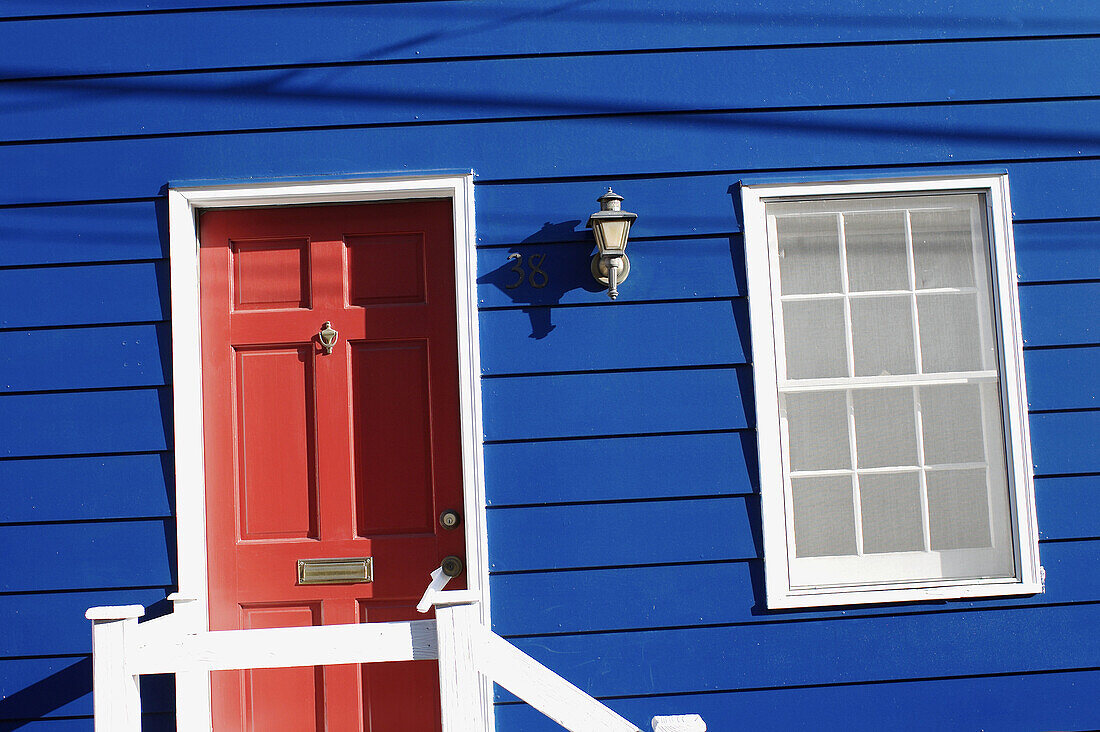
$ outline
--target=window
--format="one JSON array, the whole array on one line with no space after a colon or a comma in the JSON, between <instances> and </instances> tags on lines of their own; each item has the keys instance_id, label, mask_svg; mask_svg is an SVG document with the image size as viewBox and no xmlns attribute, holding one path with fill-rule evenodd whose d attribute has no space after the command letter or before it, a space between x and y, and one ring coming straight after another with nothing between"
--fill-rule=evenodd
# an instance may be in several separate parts
<instances>
[{"instance_id":1,"label":"window","mask_svg":"<svg viewBox=\"0 0 1100 732\"><path fill-rule=\"evenodd\" d=\"M1006 175L742 187L757 413L768 606L797 607L1034 593L1041 590Z\"/></svg>"}]
</instances>

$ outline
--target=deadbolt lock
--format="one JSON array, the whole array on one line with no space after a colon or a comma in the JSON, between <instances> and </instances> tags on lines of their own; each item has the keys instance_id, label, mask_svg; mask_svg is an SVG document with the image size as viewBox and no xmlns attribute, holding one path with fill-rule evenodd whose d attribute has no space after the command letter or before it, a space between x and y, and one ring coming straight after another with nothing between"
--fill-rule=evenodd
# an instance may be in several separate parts
<instances>
[{"instance_id":1,"label":"deadbolt lock","mask_svg":"<svg viewBox=\"0 0 1100 732\"><path fill-rule=\"evenodd\" d=\"M461 517L459 513L451 508L442 512L439 517L439 522L442 527L449 530L457 527L461 521Z\"/></svg>"},{"instance_id":2,"label":"deadbolt lock","mask_svg":"<svg viewBox=\"0 0 1100 732\"><path fill-rule=\"evenodd\" d=\"M462 559L455 555L450 555L443 559L440 566L444 575L453 578L458 576L463 572L464 566Z\"/></svg>"}]
</instances>

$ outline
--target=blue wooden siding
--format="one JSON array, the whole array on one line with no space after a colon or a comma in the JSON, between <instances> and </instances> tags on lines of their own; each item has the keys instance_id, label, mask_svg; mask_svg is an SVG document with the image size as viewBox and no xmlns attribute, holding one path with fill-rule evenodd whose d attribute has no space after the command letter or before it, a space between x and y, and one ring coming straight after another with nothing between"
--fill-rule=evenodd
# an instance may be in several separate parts
<instances>
[{"instance_id":1,"label":"blue wooden siding","mask_svg":"<svg viewBox=\"0 0 1100 732\"><path fill-rule=\"evenodd\" d=\"M779 45L933 41L959 39L1079 35L1100 32L1100 23L1092 9L1076 0L1004 0L993 6L982 0L926 0L916 5L902 0L885 0L869 6L862 0L837 0L824 9L816 0L720 3L713 0L637 0L626 7L612 0L579 3L562 0L535 5L521 0L446 0L371 2L316 0L104 0L93 8L80 0L51 0L47 13L36 0L2 0L0 18L12 24L3 37L3 66L14 70L13 76L68 75L327 63L405 62L434 58L459 59L489 55L531 55ZM116 40L108 53L102 47L106 36Z\"/></svg>"},{"instance_id":2,"label":"blue wooden siding","mask_svg":"<svg viewBox=\"0 0 1100 732\"><path fill-rule=\"evenodd\" d=\"M865 2L666 0L531 3L514 0L399 2L124 0L97 3L0 0L0 456L0 731L65 732L90 729L90 633L82 611L93 604L140 603L161 614L175 582L170 339L164 190L167 183L475 169L493 625L519 645L645 727L654 713L700 712L713 729L1091 729L1098 725L1100 558L1100 202L1099 11L1077 0ZM751 369L737 182L750 175L790 181L976 171L1010 173L1046 594L1025 598L772 613L764 607ZM639 215L630 249L634 272L611 304L588 276L589 234L580 228L607 184ZM146 683L147 728L171 729L171 684L155 677ZM500 730L551 729L538 715L505 694L497 707ZM513 255L541 258L548 286L511 288Z\"/></svg>"}]
</instances>

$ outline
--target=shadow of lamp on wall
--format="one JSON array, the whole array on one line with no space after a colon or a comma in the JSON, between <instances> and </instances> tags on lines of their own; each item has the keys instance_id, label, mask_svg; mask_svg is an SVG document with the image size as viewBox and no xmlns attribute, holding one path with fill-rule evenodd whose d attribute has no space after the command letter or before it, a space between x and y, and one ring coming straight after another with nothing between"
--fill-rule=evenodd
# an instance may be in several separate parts
<instances>
[{"instance_id":1,"label":"shadow of lamp on wall","mask_svg":"<svg viewBox=\"0 0 1100 732\"><path fill-rule=\"evenodd\" d=\"M592 275L600 283L608 288L608 295L614 301L618 296L618 285L626 280L630 271L630 263L625 253L631 226L638 214L620 210L623 197L617 194L609 187L606 193L597 199L601 207L600 211L593 213L588 220L587 227L593 230L599 253L593 255L591 262Z\"/></svg>"}]
</instances>

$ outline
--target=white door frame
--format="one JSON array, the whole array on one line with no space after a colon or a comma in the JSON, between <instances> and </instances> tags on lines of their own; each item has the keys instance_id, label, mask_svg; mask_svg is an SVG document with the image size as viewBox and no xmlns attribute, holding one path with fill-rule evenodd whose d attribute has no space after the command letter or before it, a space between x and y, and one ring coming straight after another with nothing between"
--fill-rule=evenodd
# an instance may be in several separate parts
<instances>
[{"instance_id":1,"label":"white door frame","mask_svg":"<svg viewBox=\"0 0 1100 732\"><path fill-rule=\"evenodd\" d=\"M468 589L480 597L481 623L489 625L487 541L483 475L482 429L472 173L358 179L168 187L168 203L171 285L175 478L179 593L173 594L175 620L188 632L202 632L209 628L202 416L201 360L197 214L202 210L217 208L365 202L442 198L453 202L460 411ZM209 674L203 673L180 673L176 680L177 727L186 730L211 730ZM492 730L492 689L483 683L482 704Z\"/></svg>"}]
</instances>

